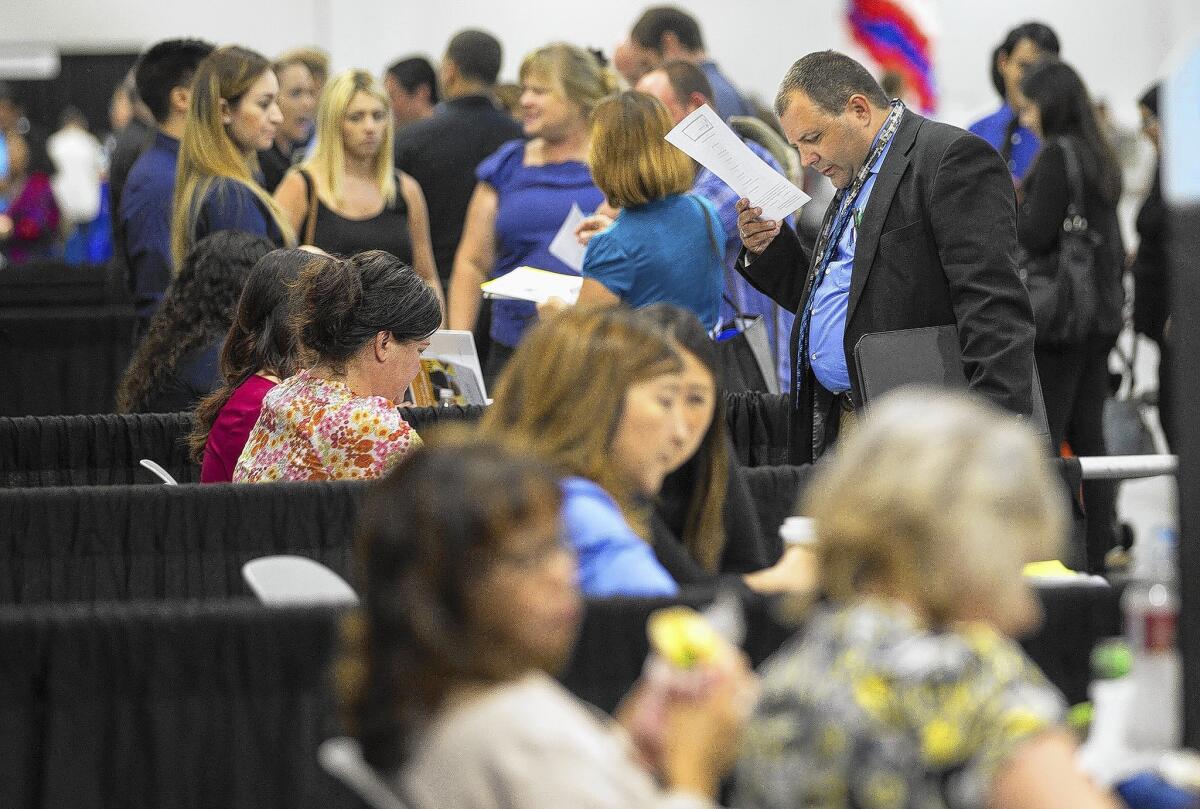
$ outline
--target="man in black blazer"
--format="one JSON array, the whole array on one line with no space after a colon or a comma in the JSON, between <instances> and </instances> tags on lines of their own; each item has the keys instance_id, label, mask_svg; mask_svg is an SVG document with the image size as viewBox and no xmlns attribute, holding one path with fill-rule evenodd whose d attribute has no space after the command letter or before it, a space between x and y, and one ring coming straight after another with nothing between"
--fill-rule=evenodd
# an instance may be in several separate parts
<instances>
[{"instance_id":1,"label":"man in black blazer","mask_svg":"<svg viewBox=\"0 0 1200 809\"><path fill-rule=\"evenodd\" d=\"M396 167L414 177L422 187L429 210L431 237L437 269L444 285L448 284L455 252L462 233L467 207L476 184L475 170L480 162L509 140L522 137L522 127L506 112L498 109L491 95L501 66L501 45L494 37L483 31L463 30L451 39L438 72L444 100L430 117L409 125L397 133L395 144Z\"/></svg>"},{"instance_id":2,"label":"man in black blazer","mask_svg":"<svg viewBox=\"0 0 1200 809\"><path fill-rule=\"evenodd\" d=\"M767 219L744 198L737 204L744 249L737 268L754 286L797 314L790 346L794 370L790 454L793 463L811 462L832 444L845 415L863 406L852 358L855 345L865 333L957 324L964 372L969 388L1014 413L1030 415L1034 328L1028 296L1016 273L1015 191L1004 162L987 142L961 129L924 118L887 99L877 82L860 64L843 54L828 51L810 54L795 63L781 84L775 107L788 139L800 152L804 163L828 177L838 191L825 216L822 234L810 256L790 229Z\"/></svg>"}]
</instances>

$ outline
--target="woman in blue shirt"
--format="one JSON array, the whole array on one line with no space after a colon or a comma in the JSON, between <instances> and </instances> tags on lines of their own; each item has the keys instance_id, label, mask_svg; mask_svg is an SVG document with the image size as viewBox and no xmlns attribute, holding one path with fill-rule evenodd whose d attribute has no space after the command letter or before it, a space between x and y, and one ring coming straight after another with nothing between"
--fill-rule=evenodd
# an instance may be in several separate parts
<instances>
[{"instance_id":1,"label":"woman in blue shirt","mask_svg":"<svg viewBox=\"0 0 1200 809\"><path fill-rule=\"evenodd\" d=\"M524 265L576 276L576 271L549 252L549 246L574 205L589 214L603 202L603 196L594 184L585 161L588 151L590 114L600 100L616 90L616 78L587 51L561 42L541 48L526 56L520 68L522 124L529 141L511 140L476 168L477 185L467 211L463 235L452 269L448 299L448 324L451 329L473 329L481 309L481 283ZM505 363L536 313L532 302L497 300L492 304L491 346L486 363L485 376L494 377Z\"/></svg>"},{"instance_id":2,"label":"woman in blue shirt","mask_svg":"<svg viewBox=\"0 0 1200 809\"><path fill-rule=\"evenodd\" d=\"M567 539L577 553L580 588L588 596L670 596L679 588L656 558L648 540L651 503L680 452L686 435L681 398L682 360L667 338L644 327L629 309L584 307L564 310L530 330L502 375L495 400L482 421L483 433L521 452L534 454L554 464L563 475L561 514Z\"/></svg>"},{"instance_id":3,"label":"woman in blue shirt","mask_svg":"<svg viewBox=\"0 0 1200 809\"><path fill-rule=\"evenodd\" d=\"M283 116L277 106L278 83L268 61L262 55L238 46L227 46L214 51L200 63L192 83L192 95L179 152L171 222L171 247L174 266L178 269L193 246L207 234L221 230L239 230L267 238L277 245L295 246L295 235L283 212L257 180L257 151L270 147Z\"/></svg>"},{"instance_id":4,"label":"woman in blue shirt","mask_svg":"<svg viewBox=\"0 0 1200 809\"><path fill-rule=\"evenodd\" d=\"M584 282L578 302L598 304L624 302L635 308L661 302L671 303L693 311L709 331L717 325L724 275L722 250L725 238L715 207L705 198L687 193L694 183L694 169L691 160L680 150L663 139L672 127L671 119L661 102L646 93L627 91L602 102L594 111L590 158L592 177L612 208L622 208L614 223L589 241L583 265Z\"/></svg>"}]
</instances>

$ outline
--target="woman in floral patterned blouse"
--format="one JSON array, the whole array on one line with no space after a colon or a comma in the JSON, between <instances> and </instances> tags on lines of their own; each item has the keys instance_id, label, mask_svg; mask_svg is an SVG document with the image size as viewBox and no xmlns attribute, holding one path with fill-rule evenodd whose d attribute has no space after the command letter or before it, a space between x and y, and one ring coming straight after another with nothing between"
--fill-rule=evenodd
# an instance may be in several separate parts
<instances>
[{"instance_id":1,"label":"woman in floral patterned blouse","mask_svg":"<svg viewBox=\"0 0 1200 809\"><path fill-rule=\"evenodd\" d=\"M412 269L384 251L367 251L349 258L315 262L303 271L294 292L300 342L316 358L316 364L277 385L264 397L261 414L234 469L233 482L257 482L287 480L321 480L378 477L421 440L395 407L419 370L419 356L443 318L437 296Z\"/></svg>"},{"instance_id":2,"label":"woman in floral patterned blouse","mask_svg":"<svg viewBox=\"0 0 1200 809\"><path fill-rule=\"evenodd\" d=\"M1064 700L1010 636L1032 627L1040 616L1038 604L1021 574L1025 562L1056 557L1064 526L1065 502L1040 442L1026 426L977 400L927 390L904 392L877 405L810 484L804 511L816 520L819 578L828 601L812 611L802 631L763 666L761 698L747 732L736 776L738 809L853 807L861 809L978 809L1013 806L1029 809L1117 807L1113 798L1092 784L1075 763L1073 738L1063 726Z\"/></svg>"}]
</instances>

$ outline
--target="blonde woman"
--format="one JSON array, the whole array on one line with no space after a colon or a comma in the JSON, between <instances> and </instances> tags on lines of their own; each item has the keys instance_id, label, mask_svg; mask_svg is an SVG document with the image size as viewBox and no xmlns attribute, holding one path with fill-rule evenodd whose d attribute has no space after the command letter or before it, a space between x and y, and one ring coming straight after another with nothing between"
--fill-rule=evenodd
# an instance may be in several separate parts
<instances>
[{"instance_id":1,"label":"blonde woman","mask_svg":"<svg viewBox=\"0 0 1200 809\"><path fill-rule=\"evenodd\" d=\"M281 210L255 179L257 167L256 152L270 147L282 118L277 102L278 82L269 62L259 53L237 46L226 46L211 53L198 67L192 85L192 94L178 157L171 226L171 247L174 267L181 267L188 252L204 235L221 230L239 230L264 237L278 245L295 246L294 230Z\"/></svg>"},{"instance_id":2,"label":"blonde woman","mask_svg":"<svg viewBox=\"0 0 1200 809\"><path fill-rule=\"evenodd\" d=\"M393 160L393 123L386 93L370 72L352 69L333 77L325 87L317 110L316 153L283 179L274 196L304 243L314 245L331 254L349 256L368 250L382 250L399 258L428 283L442 300L442 290L434 262L426 204L420 185L408 175L395 170Z\"/></svg>"},{"instance_id":3,"label":"blonde woman","mask_svg":"<svg viewBox=\"0 0 1200 809\"><path fill-rule=\"evenodd\" d=\"M575 204L586 214L591 213L603 202L603 195L593 182L586 161L589 147L590 115L602 98L617 90L615 76L601 66L592 54L575 46L559 43L543 47L526 56L520 68L520 113L526 141L516 139L505 144L475 170L478 183L469 205L462 240L456 255L450 283L448 322L451 329L474 329L481 307L481 283L523 265L573 275L577 272L550 253L549 245ZM533 303L497 300L492 306L491 340L485 371L487 378L496 377L536 314Z\"/></svg>"},{"instance_id":4,"label":"blonde woman","mask_svg":"<svg viewBox=\"0 0 1200 809\"><path fill-rule=\"evenodd\" d=\"M613 304L622 302L636 308L655 303L671 303L692 311L709 331L717 326L724 275L722 248L724 236L715 206L705 198L687 193L693 185L694 169L690 158L663 138L673 126L669 115L659 99L645 93L626 91L601 102L594 112L589 162L594 180L612 208L622 209L613 224L589 240L582 270L584 279L579 299L580 304Z\"/></svg>"},{"instance_id":5,"label":"blonde woman","mask_svg":"<svg viewBox=\"0 0 1200 809\"><path fill-rule=\"evenodd\" d=\"M1033 626L1039 608L1020 571L1027 561L1056 557L1064 528L1065 499L1039 440L1023 423L980 400L928 390L904 391L877 405L811 482L804 511L816 520L819 580L827 602L810 613L803 631L763 666L763 691L738 765L736 806L748 809L771 807L1026 807L1030 809L1115 807L1115 801L1088 781L1074 762L1074 739L1063 725L1065 702L1010 636Z\"/></svg>"}]
</instances>

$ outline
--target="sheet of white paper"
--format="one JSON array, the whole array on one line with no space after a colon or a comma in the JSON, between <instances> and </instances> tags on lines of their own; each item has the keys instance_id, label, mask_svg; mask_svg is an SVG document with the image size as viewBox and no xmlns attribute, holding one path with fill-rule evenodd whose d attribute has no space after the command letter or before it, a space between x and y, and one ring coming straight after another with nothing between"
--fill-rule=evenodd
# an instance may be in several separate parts
<instances>
[{"instance_id":1,"label":"sheet of white paper","mask_svg":"<svg viewBox=\"0 0 1200 809\"><path fill-rule=\"evenodd\" d=\"M552 297L558 297L570 304L577 302L583 279L579 276L569 275L523 266L517 268L506 274L481 285L482 291L490 297L522 300L543 303Z\"/></svg>"},{"instance_id":2,"label":"sheet of white paper","mask_svg":"<svg viewBox=\"0 0 1200 809\"><path fill-rule=\"evenodd\" d=\"M575 230L578 225L585 217L582 211L577 204L573 203L571 209L548 248L550 253L577 272L581 272L586 247L580 244L575 234Z\"/></svg>"},{"instance_id":3,"label":"sheet of white paper","mask_svg":"<svg viewBox=\"0 0 1200 809\"><path fill-rule=\"evenodd\" d=\"M714 173L742 197L748 198L751 204L762 209L764 219L779 220L793 213L811 198L752 152L707 103L688 115L665 136L667 140Z\"/></svg>"}]
</instances>

